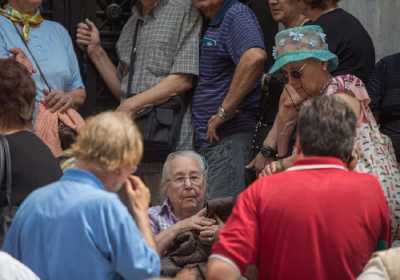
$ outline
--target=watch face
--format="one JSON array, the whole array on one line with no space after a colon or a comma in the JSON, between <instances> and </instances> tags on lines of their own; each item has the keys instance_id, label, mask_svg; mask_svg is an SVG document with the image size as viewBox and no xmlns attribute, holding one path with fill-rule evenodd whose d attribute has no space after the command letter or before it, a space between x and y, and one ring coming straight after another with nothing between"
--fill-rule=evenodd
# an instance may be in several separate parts
<instances>
[{"instance_id":1,"label":"watch face","mask_svg":"<svg viewBox=\"0 0 400 280\"><path fill-rule=\"evenodd\" d=\"M271 158L275 156L275 151L270 147L262 147L260 150L261 154L265 157L267 158Z\"/></svg>"}]
</instances>

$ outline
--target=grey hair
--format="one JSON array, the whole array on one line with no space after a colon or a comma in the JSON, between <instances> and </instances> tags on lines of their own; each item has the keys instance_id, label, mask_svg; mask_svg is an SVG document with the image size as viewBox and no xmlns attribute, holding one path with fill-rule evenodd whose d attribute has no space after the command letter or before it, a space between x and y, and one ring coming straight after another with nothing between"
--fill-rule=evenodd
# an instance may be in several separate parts
<instances>
[{"instance_id":1,"label":"grey hair","mask_svg":"<svg viewBox=\"0 0 400 280\"><path fill-rule=\"evenodd\" d=\"M177 151L169 154L163 166L161 179L160 184L162 193L165 197L165 191L166 191L165 187L167 182L169 178L168 178L170 170L170 162L177 157L188 157L193 159L198 162L199 168L200 166L200 171L203 175L204 180L204 184L206 184L207 180L207 168L206 163L203 157L199 154L193 151L188 150L186 151Z\"/></svg>"},{"instance_id":2,"label":"grey hair","mask_svg":"<svg viewBox=\"0 0 400 280\"><path fill-rule=\"evenodd\" d=\"M315 98L304 103L299 113L297 125L297 133L301 149L304 155L309 156L330 156L338 158L345 162L349 162L351 158L356 134L357 117L353 111L340 97L334 96L324 96Z\"/></svg>"}]
</instances>

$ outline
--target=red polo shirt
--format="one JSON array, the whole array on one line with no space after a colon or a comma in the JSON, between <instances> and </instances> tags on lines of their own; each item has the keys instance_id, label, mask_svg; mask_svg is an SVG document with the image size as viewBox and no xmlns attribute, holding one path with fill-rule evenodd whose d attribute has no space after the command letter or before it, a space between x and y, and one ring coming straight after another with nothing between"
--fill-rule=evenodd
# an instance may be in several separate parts
<instances>
[{"instance_id":1,"label":"red polo shirt","mask_svg":"<svg viewBox=\"0 0 400 280\"><path fill-rule=\"evenodd\" d=\"M257 264L260 279L276 280L311 279L329 279L336 280L355 279L361 272L364 266L381 241L390 244L390 219L387 204L379 183L373 176L349 171L345 169L343 162L335 158L319 157L310 157L296 162L293 168L287 171L273 176L261 178L241 194L231 216L219 235L219 241L213 246L213 256L233 263L243 274L248 264Z\"/></svg>"}]
</instances>

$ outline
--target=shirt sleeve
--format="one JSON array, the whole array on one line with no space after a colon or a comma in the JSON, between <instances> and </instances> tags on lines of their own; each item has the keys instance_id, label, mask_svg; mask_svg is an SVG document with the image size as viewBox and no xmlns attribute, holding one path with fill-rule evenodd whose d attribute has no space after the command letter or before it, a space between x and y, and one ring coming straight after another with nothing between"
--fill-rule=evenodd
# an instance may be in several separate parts
<instances>
[{"instance_id":1,"label":"shirt sleeve","mask_svg":"<svg viewBox=\"0 0 400 280\"><path fill-rule=\"evenodd\" d=\"M119 274L125 279L146 279L159 276L160 270L160 260L158 254L151 248L147 244L132 217L124 206L117 203L113 203L107 207L106 213L105 234L106 238L102 240L99 246L109 254L112 264L118 274Z\"/></svg>"},{"instance_id":2,"label":"shirt sleeve","mask_svg":"<svg viewBox=\"0 0 400 280\"><path fill-rule=\"evenodd\" d=\"M201 16L195 7L191 7L190 11L185 15L182 24L182 28L179 36L176 55L170 72L171 74L178 73L198 75L199 73L199 47L200 33L202 25L202 20Z\"/></svg>"},{"instance_id":3,"label":"shirt sleeve","mask_svg":"<svg viewBox=\"0 0 400 280\"><path fill-rule=\"evenodd\" d=\"M381 110L381 103L385 92L384 79L386 71L386 67L384 61L383 62L382 60L377 63L375 68L370 77L367 86L368 93L369 95L371 100L370 107L373 112L380 112Z\"/></svg>"},{"instance_id":4,"label":"shirt sleeve","mask_svg":"<svg viewBox=\"0 0 400 280\"><path fill-rule=\"evenodd\" d=\"M65 29L64 27L60 26L62 29L62 31L64 43L66 50L66 54L68 57L70 76L68 83L66 83L66 87L64 90L68 92L71 91L79 89L84 88L84 85L81 76L79 65L75 51L73 45L71 38L68 33Z\"/></svg>"},{"instance_id":5,"label":"shirt sleeve","mask_svg":"<svg viewBox=\"0 0 400 280\"><path fill-rule=\"evenodd\" d=\"M239 6L234 8L233 11L229 11L226 16L228 16L230 20L227 20L223 28L226 29L222 32L226 35L225 42L225 46L228 52L235 64L238 64L242 55L249 49L254 48L258 48L265 49L262 31L254 14L248 7L244 5Z\"/></svg>"},{"instance_id":6,"label":"shirt sleeve","mask_svg":"<svg viewBox=\"0 0 400 280\"><path fill-rule=\"evenodd\" d=\"M10 54L8 49L7 48L6 43L1 30L1 26L0 28L0 58L6 58L10 57Z\"/></svg>"},{"instance_id":7,"label":"shirt sleeve","mask_svg":"<svg viewBox=\"0 0 400 280\"><path fill-rule=\"evenodd\" d=\"M149 218L150 224L152 231L153 234L156 235L160 233L160 229L158 224L157 221L157 217L156 210L154 210L151 208L150 207L148 214L149 212Z\"/></svg>"},{"instance_id":8,"label":"shirt sleeve","mask_svg":"<svg viewBox=\"0 0 400 280\"><path fill-rule=\"evenodd\" d=\"M212 252L212 256L216 258L230 260L237 266L243 275L245 273L247 265L256 263L257 247L259 243L259 227L257 220L257 189L260 183L258 181L240 195L231 215L227 222L219 234L218 241L213 247Z\"/></svg>"}]
</instances>

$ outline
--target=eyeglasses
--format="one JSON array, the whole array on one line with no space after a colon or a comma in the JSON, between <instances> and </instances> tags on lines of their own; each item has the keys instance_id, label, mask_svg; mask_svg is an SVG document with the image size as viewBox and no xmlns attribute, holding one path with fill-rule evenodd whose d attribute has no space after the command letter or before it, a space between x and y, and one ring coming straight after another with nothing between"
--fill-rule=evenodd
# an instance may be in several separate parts
<instances>
[{"instance_id":1,"label":"eyeglasses","mask_svg":"<svg viewBox=\"0 0 400 280\"><path fill-rule=\"evenodd\" d=\"M167 180L172 182L176 185L180 186L184 185L187 179L188 179L191 185L193 185L197 186L201 185L203 178L203 174L193 174L189 176L178 176L175 178L169 180Z\"/></svg>"},{"instance_id":2,"label":"eyeglasses","mask_svg":"<svg viewBox=\"0 0 400 280\"><path fill-rule=\"evenodd\" d=\"M297 80L301 79L304 70L307 65L307 63L304 63L301 67L295 70L289 71L288 74L284 74L286 81L288 81L289 75L294 79Z\"/></svg>"}]
</instances>

